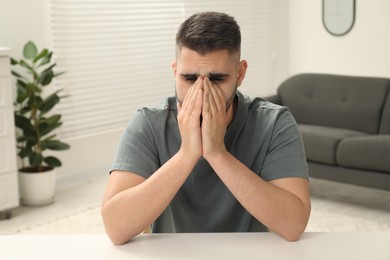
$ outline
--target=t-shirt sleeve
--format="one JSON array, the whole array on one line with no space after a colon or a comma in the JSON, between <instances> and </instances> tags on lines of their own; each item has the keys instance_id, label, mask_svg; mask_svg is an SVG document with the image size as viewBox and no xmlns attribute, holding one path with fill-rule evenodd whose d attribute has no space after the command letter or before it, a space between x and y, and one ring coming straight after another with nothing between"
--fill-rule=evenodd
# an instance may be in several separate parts
<instances>
[{"instance_id":1,"label":"t-shirt sleeve","mask_svg":"<svg viewBox=\"0 0 390 260\"><path fill-rule=\"evenodd\" d=\"M143 111L139 110L130 121L122 135L116 154L114 161L110 169L110 173L114 170L119 170L131 172L146 178L150 177L160 166L158 157L153 133L149 123L145 117Z\"/></svg>"},{"instance_id":2,"label":"t-shirt sleeve","mask_svg":"<svg viewBox=\"0 0 390 260\"><path fill-rule=\"evenodd\" d=\"M308 179L308 168L306 160L303 142L298 126L290 111L286 108L281 110L276 120L270 141L268 152L267 154L261 170L261 174L262 178L268 181L276 179L291 177L300 177Z\"/></svg>"}]
</instances>

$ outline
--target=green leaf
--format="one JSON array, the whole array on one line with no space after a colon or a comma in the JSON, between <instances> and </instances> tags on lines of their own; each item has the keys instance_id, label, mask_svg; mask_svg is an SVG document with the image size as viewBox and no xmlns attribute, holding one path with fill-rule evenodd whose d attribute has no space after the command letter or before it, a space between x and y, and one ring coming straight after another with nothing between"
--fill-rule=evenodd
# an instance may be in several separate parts
<instances>
[{"instance_id":1,"label":"green leaf","mask_svg":"<svg viewBox=\"0 0 390 260\"><path fill-rule=\"evenodd\" d=\"M22 129L25 134L30 135L35 135L35 132L33 127L29 119L23 116L19 115L15 115L15 126L18 128Z\"/></svg>"},{"instance_id":2,"label":"green leaf","mask_svg":"<svg viewBox=\"0 0 390 260\"><path fill-rule=\"evenodd\" d=\"M39 132L41 136L44 134L42 134L48 127L48 125L47 120L43 120L41 119L38 124L39 126ZM43 150L46 149L46 145L45 147L43 143L42 145L43 146L42 148Z\"/></svg>"},{"instance_id":3,"label":"green leaf","mask_svg":"<svg viewBox=\"0 0 390 260\"><path fill-rule=\"evenodd\" d=\"M62 150L66 150L70 148L70 146L68 144L61 142L57 140L53 140L55 141L48 141L46 144L47 149L52 150L60 151Z\"/></svg>"},{"instance_id":4,"label":"green leaf","mask_svg":"<svg viewBox=\"0 0 390 260\"><path fill-rule=\"evenodd\" d=\"M60 114L57 114L53 115L47 119L48 124L50 125L59 123L60 119L61 119L61 115Z\"/></svg>"},{"instance_id":5,"label":"green leaf","mask_svg":"<svg viewBox=\"0 0 390 260\"><path fill-rule=\"evenodd\" d=\"M26 85L26 89L30 92L37 93L41 93L42 91L42 89L37 85L33 83L27 83Z\"/></svg>"},{"instance_id":6,"label":"green leaf","mask_svg":"<svg viewBox=\"0 0 390 260\"><path fill-rule=\"evenodd\" d=\"M27 140L26 144L25 142L25 147L26 149L30 149L32 151L34 146L36 145L36 139L29 139L31 140Z\"/></svg>"},{"instance_id":7,"label":"green leaf","mask_svg":"<svg viewBox=\"0 0 390 260\"><path fill-rule=\"evenodd\" d=\"M42 61L38 67L40 67L49 63L50 63L51 59L53 53L51 52L50 52L45 56L43 57Z\"/></svg>"},{"instance_id":8,"label":"green leaf","mask_svg":"<svg viewBox=\"0 0 390 260\"><path fill-rule=\"evenodd\" d=\"M39 122L39 130L42 137L48 134L54 130L62 125L62 122L60 122L61 116L62 115L54 115L50 117L46 119L47 118L42 118ZM47 143L49 143L49 141L54 141L51 139L55 138L56 135L54 134L50 136L43 139L42 144L46 150L47 146Z\"/></svg>"},{"instance_id":9,"label":"green leaf","mask_svg":"<svg viewBox=\"0 0 390 260\"><path fill-rule=\"evenodd\" d=\"M16 102L19 104L21 104L25 101L27 97L27 93L25 91L21 91L18 89Z\"/></svg>"},{"instance_id":10,"label":"green leaf","mask_svg":"<svg viewBox=\"0 0 390 260\"><path fill-rule=\"evenodd\" d=\"M46 70L41 73L38 78L38 83L42 85L42 86L46 86L50 84L54 76L54 74L52 70L50 69L48 70Z\"/></svg>"},{"instance_id":11,"label":"green leaf","mask_svg":"<svg viewBox=\"0 0 390 260\"><path fill-rule=\"evenodd\" d=\"M11 74L17 77L18 78L26 79L24 76L13 70L12 69Z\"/></svg>"},{"instance_id":12,"label":"green leaf","mask_svg":"<svg viewBox=\"0 0 390 260\"><path fill-rule=\"evenodd\" d=\"M19 136L21 137L17 137L17 141L18 143L21 142L25 142L27 140L26 136Z\"/></svg>"},{"instance_id":13,"label":"green leaf","mask_svg":"<svg viewBox=\"0 0 390 260\"><path fill-rule=\"evenodd\" d=\"M44 138L42 142L47 142L51 140L57 136L54 134L52 135L51 135L45 138L45 140Z\"/></svg>"},{"instance_id":14,"label":"green leaf","mask_svg":"<svg viewBox=\"0 0 390 260\"><path fill-rule=\"evenodd\" d=\"M64 72L58 72L60 73L55 73L53 76L53 77L57 77L62 75L66 73Z\"/></svg>"},{"instance_id":15,"label":"green leaf","mask_svg":"<svg viewBox=\"0 0 390 260\"><path fill-rule=\"evenodd\" d=\"M17 82L17 86L18 88L22 88L22 89L26 90L27 83L24 81L20 79L18 79Z\"/></svg>"},{"instance_id":16,"label":"green leaf","mask_svg":"<svg viewBox=\"0 0 390 260\"><path fill-rule=\"evenodd\" d=\"M20 60L19 64L23 67L27 69L28 70L33 74L35 73L35 71L32 67L32 66L29 65L26 61L22 60Z\"/></svg>"},{"instance_id":17,"label":"green leaf","mask_svg":"<svg viewBox=\"0 0 390 260\"><path fill-rule=\"evenodd\" d=\"M24 58L32 60L33 59L37 56L37 52L38 52L36 45L31 41L30 41L26 43L23 50L23 54Z\"/></svg>"},{"instance_id":18,"label":"green leaf","mask_svg":"<svg viewBox=\"0 0 390 260\"><path fill-rule=\"evenodd\" d=\"M42 154L41 154L34 152L29 156L29 162L32 167L40 166L41 165L43 161L43 157Z\"/></svg>"},{"instance_id":19,"label":"green leaf","mask_svg":"<svg viewBox=\"0 0 390 260\"><path fill-rule=\"evenodd\" d=\"M48 118L48 120L51 124L52 123L60 121L60 120L62 116L63 115L57 114L55 114L51 116Z\"/></svg>"},{"instance_id":20,"label":"green leaf","mask_svg":"<svg viewBox=\"0 0 390 260\"><path fill-rule=\"evenodd\" d=\"M41 127L40 129L40 133L42 137L50 133L51 132L55 129L61 126L63 124L60 122L56 122L58 123L48 125L47 123L45 126L46 127Z\"/></svg>"},{"instance_id":21,"label":"green leaf","mask_svg":"<svg viewBox=\"0 0 390 260\"><path fill-rule=\"evenodd\" d=\"M61 91L62 90L59 90L55 92L42 101L41 106L40 104L39 110L40 110L42 114L44 114L50 111L56 104L60 102L60 98L58 97L57 93Z\"/></svg>"},{"instance_id":22,"label":"green leaf","mask_svg":"<svg viewBox=\"0 0 390 260\"><path fill-rule=\"evenodd\" d=\"M43 49L45 50L42 50L40 54L39 54L34 58L33 63L35 63L40 59L45 57L45 55L46 57L48 53L48 49Z\"/></svg>"},{"instance_id":23,"label":"green leaf","mask_svg":"<svg viewBox=\"0 0 390 260\"><path fill-rule=\"evenodd\" d=\"M56 63L54 63L52 64L43 70L43 72L51 70L56 66Z\"/></svg>"},{"instance_id":24,"label":"green leaf","mask_svg":"<svg viewBox=\"0 0 390 260\"><path fill-rule=\"evenodd\" d=\"M10 63L11 65L15 65L18 64L18 61L15 59L11 57L10 59Z\"/></svg>"},{"instance_id":25,"label":"green leaf","mask_svg":"<svg viewBox=\"0 0 390 260\"><path fill-rule=\"evenodd\" d=\"M17 94L16 103L21 104L25 101L28 95L27 92L26 87L26 83L20 80L17 80L17 84L16 82L17 88Z\"/></svg>"},{"instance_id":26,"label":"green leaf","mask_svg":"<svg viewBox=\"0 0 390 260\"><path fill-rule=\"evenodd\" d=\"M44 162L49 166L53 168L55 167L59 167L62 166L62 165L61 161L57 158L52 156L47 156L49 157L44 158Z\"/></svg>"},{"instance_id":27,"label":"green leaf","mask_svg":"<svg viewBox=\"0 0 390 260\"><path fill-rule=\"evenodd\" d=\"M31 111L31 107L28 105L25 106L19 110L19 114L24 115L29 112Z\"/></svg>"},{"instance_id":28,"label":"green leaf","mask_svg":"<svg viewBox=\"0 0 390 260\"><path fill-rule=\"evenodd\" d=\"M31 150L26 148L21 148L18 154L18 156L21 158L25 158L30 156L31 154L32 156L32 152Z\"/></svg>"},{"instance_id":29,"label":"green leaf","mask_svg":"<svg viewBox=\"0 0 390 260\"><path fill-rule=\"evenodd\" d=\"M33 141L35 142L36 138L35 136L21 136L17 138L17 142L20 143L20 142Z\"/></svg>"},{"instance_id":30,"label":"green leaf","mask_svg":"<svg viewBox=\"0 0 390 260\"><path fill-rule=\"evenodd\" d=\"M56 65L56 63L51 64L51 65L41 72L38 78L38 82L44 86L48 85L52 80L53 77L54 79L54 74L53 69Z\"/></svg>"},{"instance_id":31,"label":"green leaf","mask_svg":"<svg viewBox=\"0 0 390 260\"><path fill-rule=\"evenodd\" d=\"M41 105L43 101L41 97L34 92L30 92L29 94L29 98L27 104L30 108L31 109L38 109Z\"/></svg>"}]
</instances>

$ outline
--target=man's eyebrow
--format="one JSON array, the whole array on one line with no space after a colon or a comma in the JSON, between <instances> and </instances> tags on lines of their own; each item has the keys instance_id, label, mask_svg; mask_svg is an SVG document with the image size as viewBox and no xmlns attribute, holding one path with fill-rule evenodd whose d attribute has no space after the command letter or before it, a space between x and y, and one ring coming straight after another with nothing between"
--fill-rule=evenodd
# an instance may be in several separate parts
<instances>
[{"instance_id":1,"label":"man's eyebrow","mask_svg":"<svg viewBox=\"0 0 390 260\"><path fill-rule=\"evenodd\" d=\"M208 77L211 78L226 78L230 76L229 74L221 73L209 73Z\"/></svg>"},{"instance_id":2,"label":"man's eyebrow","mask_svg":"<svg viewBox=\"0 0 390 260\"><path fill-rule=\"evenodd\" d=\"M180 73L181 77L188 78L198 78L199 76L199 74L195 73L181 73L181 75Z\"/></svg>"},{"instance_id":3,"label":"man's eyebrow","mask_svg":"<svg viewBox=\"0 0 390 260\"><path fill-rule=\"evenodd\" d=\"M228 78L230 76L229 74L221 73L210 73L206 76L209 78ZM186 78L198 78L200 75L196 73L180 73L181 77Z\"/></svg>"}]
</instances>

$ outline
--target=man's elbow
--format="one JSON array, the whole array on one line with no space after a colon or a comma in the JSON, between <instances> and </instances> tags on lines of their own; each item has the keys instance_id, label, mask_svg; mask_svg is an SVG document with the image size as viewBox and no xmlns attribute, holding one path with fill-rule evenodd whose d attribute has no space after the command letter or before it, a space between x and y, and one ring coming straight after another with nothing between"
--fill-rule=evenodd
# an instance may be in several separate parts
<instances>
[{"instance_id":1,"label":"man's elbow","mask_svg":"<svg viewBox=\"0 0 390 260\"><path fill-rule=\"evenodd\" d=\"M293 242L298 241L304 232L307 224L301 224L303 225L298 225L291 229L287 229L279 233L284 239L290 242Z\"/></svg>"},{"instance_id":2,"label":"man's elbow","mask_svg":"<svg viewBox=\"0 0 390 260\"><path fill-rule=\"evenodd\" d=\"M124 229L120 227L118 221L111 221L113 218L108 211L103 205L101 209L101 214L106 233L111 241L114 245L122 245L127 243L134 235L133 236L126 233Z\"/></svg>"},{"instance_id":3,"label":"man's elbow","mask_svg":"<svg viewBox=\"0 0 390 260\"><path fill-rule=\"evenodd\" d=\"M281 235L286 241L291 242L295 242L299 240L303 232L299 233L295 233L287 234L283 234Z\"/></svg>"},{"instance_id":4,"label":"man's elbow","mask_svg":"<svg viewBox=\"0 0 390 260\"><path fill-rule=\"evenodd\" d=\"M136 235L127 234L122 230L117 229L119 228L108 226L105 222L105 227L106 233L109 238L114 245L121 245L125 244Z\"/></svg>"},{"instance_id":5,"label":"man's elbow","mask_svg":"<svg viewBox=\"0 0 390 260\"><path fill-rule=\"evenodd\" d=\"M308 205L302 213L302 214L294 224L290 224L287 228L286 225L284 231L281 231L280 235L286 240L290 242L293 242L298 241L306 229L307 225L309 221L311 211L311 207L310 202Z\"/></svg>"},{"instance_id":6,"label":"man's elbow","mask_svg":"<svg viewBox=\"0 0 390 260\"><path fill-rule=\"evenodd\" d=\"M121 239L120 237L113 236L107 233L108 236L111 241L114 245L118 246L126 244L129 240L125 239Z\"/></svg>"}]
</instances>

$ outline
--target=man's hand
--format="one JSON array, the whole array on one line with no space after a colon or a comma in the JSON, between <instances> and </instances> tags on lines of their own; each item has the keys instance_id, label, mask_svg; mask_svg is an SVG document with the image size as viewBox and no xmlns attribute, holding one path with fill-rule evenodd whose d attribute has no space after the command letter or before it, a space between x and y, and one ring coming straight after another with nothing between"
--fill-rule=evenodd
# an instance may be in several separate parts
<instances>
[{"instance_id":1,"label":"man's hand","mask_svg":"<svg viewBox=\"0 0 390 260\"><path fill-rule=\"evenodd\" d=\"M183 101L182 105L178 104L178 121L182 142L181 149L188 155L198 159L202 156L207 160L213 156L226 152L224 141L227 125L226 100L222 92L219 87L211 82L208 77L204 77L200 76L194 84L189 90ZM200 120L202 115L202 125Z\"/></svg>"},{"instance_id":2,"label":"man's hand","mask_svg":"<svg viewBox=\"0 0 390 260\"><path fill-rule=\"evenodd\" d=\"M203 118L202 127L202 140L203 156L207 161L213 156L226 152L224 141L227 125L226 100L222 92L219 87L211 82L207 76L204 80L203 106L202 113Z\"/></svg>"},{"instance_id":3,"label":"man's hand","mask_svg":"<svg viewBox=\"0 0 390 260\"><path fill-rule=\"evenodd\" d=\"M200 117L202 113L203 97L203 91L204 79L200 76L194 84L189 90L186 95L183 101L182 105L178 104L178 122L182 143L180 149L191 158L197 161L202 155L202 140L200 122Z\"/></svg>"}]
</instances>

